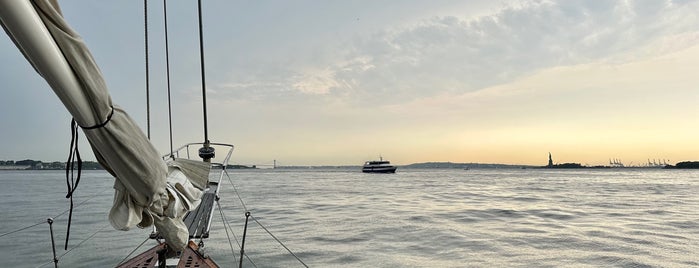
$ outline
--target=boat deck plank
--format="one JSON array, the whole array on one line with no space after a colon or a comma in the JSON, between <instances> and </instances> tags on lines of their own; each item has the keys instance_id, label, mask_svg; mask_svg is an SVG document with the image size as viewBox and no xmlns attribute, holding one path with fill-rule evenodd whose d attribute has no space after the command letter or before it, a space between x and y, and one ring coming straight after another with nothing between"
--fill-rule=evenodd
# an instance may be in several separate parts
<instances>
[{"instance_id":1,"label":"boat deck plank","mask_svg":"<svg viewBox=\"0 0 699 268\"><path fill-rule=\"evenodd\" d=\"M202 197L201 202L197 209L188 213L184 218L184 222L188 229L190 238L208 238L209 234L209 221L213 212L214 204L216 197L216 190L218 186L216 183L209 183L209 187Z\"/></svg>"}]
</instances>

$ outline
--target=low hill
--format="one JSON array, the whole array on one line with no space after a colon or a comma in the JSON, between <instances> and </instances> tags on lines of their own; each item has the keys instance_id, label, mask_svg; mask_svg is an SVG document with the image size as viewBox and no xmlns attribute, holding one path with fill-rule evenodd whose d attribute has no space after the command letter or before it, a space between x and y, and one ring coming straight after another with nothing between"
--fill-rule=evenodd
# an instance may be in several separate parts
<instances>
[{"instance_id":1,"label":"low hill","mask_svg":"<svg viewBox=\"0 0 699 268\"><path fill-rule=\"evenodd\" d=\"M518 168L516 169L525 168L532 168L535 166L521 165L498 164L480 163L463 163L441 162L426 162L424 163L416 163L403 166L399 166L402 168L406 168L425 169L429 168L452 169L469 169L496 168Z\"/></svg>"}]
</instances>

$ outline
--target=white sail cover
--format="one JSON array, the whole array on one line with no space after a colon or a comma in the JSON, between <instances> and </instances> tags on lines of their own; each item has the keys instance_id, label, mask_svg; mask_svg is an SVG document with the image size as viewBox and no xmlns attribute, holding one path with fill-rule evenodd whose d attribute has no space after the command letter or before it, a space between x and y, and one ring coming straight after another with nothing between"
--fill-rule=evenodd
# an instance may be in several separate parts
<instances>
[{"instance_id":1,"label":"white sail cover","mask_svg":"<svg viewBox=\"0 0 699 268\"><path fill-rule=\"evenodd\" d=\"M182 166L197 166L192 162L172 161L169 165L163 160L145 135L125 111L112 103L106 84L92 56L79 35L71 29L65 21L55 0L2 0L0 4L0 20L4 29L34 68L48 83L86 135L98 160L106 170L115 177L115 190L114 203L109 216L112 227L121 230L127 230L135 226L143 228L154 224L171 247L178 249L183 248L189 239L188 232L182 221L184 214L197 205L205 184L201 184L202 176L208 176L208 164L203 162L199 168L182 168ZM190 171L206 169L206 174ZM193 185L190 181L191 177L198 177Z\"/></svg>"}]
</instances>

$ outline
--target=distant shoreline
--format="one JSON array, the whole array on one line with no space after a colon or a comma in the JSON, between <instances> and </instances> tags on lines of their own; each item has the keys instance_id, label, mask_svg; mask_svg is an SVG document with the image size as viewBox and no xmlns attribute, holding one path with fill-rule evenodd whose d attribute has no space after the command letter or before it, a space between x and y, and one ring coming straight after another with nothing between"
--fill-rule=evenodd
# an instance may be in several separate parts
<instances>
[{"instance_id":1,"label":"distant shoreline","mask_svg":"<svg viewBox=\"0 0 699 268\"><path fill-rule=\"evenodd\" d=\"M699 169L699 161L686 161L680 162L675 165L657 166L589 166L572 163L558 164L551 166L519 165L507 164L483 163L464 163L442 162L430 162L416 163L405 165L396 165L401 169L462 169L466 170L473 169ZM66 162L45 162L33 160L11 161L0 161L0 171L35 170L66 170ZM360 169L362 165L310 165L306 166L300 165L298 166L277 166L275 169ZM83 161L82 170L104 170L98 162L90 161ZM254 166L238 165L234 164L227 167L229 169L272 169L270 168L261 168Z\"/></svg>"}]
</instances>

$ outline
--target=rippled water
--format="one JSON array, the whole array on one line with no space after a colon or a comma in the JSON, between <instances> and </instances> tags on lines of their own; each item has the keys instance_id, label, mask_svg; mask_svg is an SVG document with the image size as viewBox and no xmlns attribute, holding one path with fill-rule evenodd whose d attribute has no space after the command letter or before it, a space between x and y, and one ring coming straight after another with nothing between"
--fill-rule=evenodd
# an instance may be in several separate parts
<instances>
[{"instance_id":1,"label":"rippled water","mask_svg":"<svg viewBox=\"0 0 699 268\"><path fill-rule=\"evenodd\" d=\"M229 172L235 187L252 215L310 267L639 267L694 267L699 265L699 171L636 169L574 170L517 169L453 170L419 170L399 169L398 174L364 174L354 170L237 170ZM105 172L88 172L81 183L76 203L91 199L76 209L71 234L71 248L93 234L94 238L84 242L68 253L60 248L57 255L65 254L58 263L66 267L80 267L90 265L109 267L116 264L145 239L150 230L125 232L113 231L106 221L106 214L112 198L111 179ZM1 171L0 176L4 186L0 190L0 197L3 216L0 220L0 235L56 215L66 210L64 173L58 172ZM0 254L10 267L34 267L51 262L50 238L47 224L42 224L18 233L0 237ZM251 267L250 260L258 267L303 267L300 263L252 220L244 243L249 259L243 265ZM210 239L206 241L207 252L225 268L236 264L218 213ZM241 203L228 180L224 179L221 203L225 216L232 224L236 239L241 240L244 218ZM54 225L58 241L65 238L65 215L58 218ZM240 248L233 242L236 256ZM142 249L153 244L149 240Z\"/></svg>"}]
</instances>

